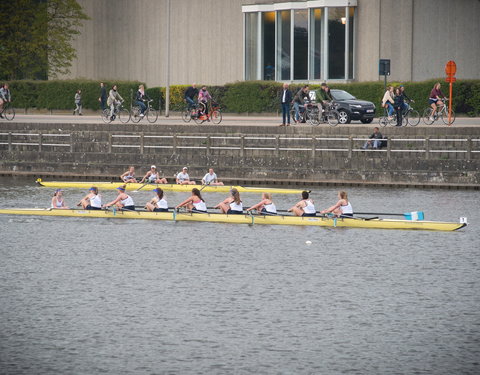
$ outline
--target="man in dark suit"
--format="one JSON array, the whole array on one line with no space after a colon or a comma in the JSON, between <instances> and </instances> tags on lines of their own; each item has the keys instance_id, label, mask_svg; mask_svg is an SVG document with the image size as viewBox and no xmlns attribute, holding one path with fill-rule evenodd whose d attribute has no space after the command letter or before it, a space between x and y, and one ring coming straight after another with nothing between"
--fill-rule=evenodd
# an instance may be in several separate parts
<instances>
[{"instance_id":1,"label":"man in dark suit","mask_svg":"<svg viewBox=\"0 0 480 375\"><path fill-rule=\"evenodd\" d=\"M283 84L283 89L281 93L281 98L280 96L282 111L282 124L279 126L290 126L290 104L292 100L292 94L288 87L290 87L289 86L288 82Z\"/></svg>"},{"instance_id":2,"label":"man in dark suit","mask_svg":"<svg viewBox=\"0 0 480 375\"><path fill-rule=\"evenodd\" d=\"M105 86L103 82L101 82L100 85L101 88L100 97L98 98L102 111L105 110L106 106L107 99L107 95Z\"/></svg>"}]
</instances>

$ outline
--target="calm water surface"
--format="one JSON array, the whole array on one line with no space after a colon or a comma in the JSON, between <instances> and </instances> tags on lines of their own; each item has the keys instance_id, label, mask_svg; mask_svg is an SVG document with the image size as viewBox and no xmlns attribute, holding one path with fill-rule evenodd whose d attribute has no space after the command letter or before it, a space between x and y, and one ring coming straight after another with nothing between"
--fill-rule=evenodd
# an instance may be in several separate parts
<instances>
[{"instance_id":1,"label":"calm water surface","mask_svg":"<svg viewBox=\"0 0 480 375\"><path fill-rule=\"evenodd\" d=\"M480 192L468 191L348 188L351 201L357 211L403 212L423 209L427 219L457 221L460 216L467 216L470 224L465 230L449 233L331 228L233 225L225 224L8 216L0 215L0 374L13 374L416 374L478 374L480 370L479 204ZM28 180L2 178L0 182L0 207L47 207L51 198L52 190L36 187ZM318 189L313 195L319 209L335 203L336 189ZM299 197L274 196L278 208L289 208ZM66 202L71 205L80 199L85 191L69 190L65 192ZM153 193L140 191L132 194L137 204L143 204ZM185 195L170 192L167 197L171 206L184 199ZM225 197L218 194L205 194L208 205L214 205ZM243 195L244 204L257 203L259 196ZM113 198L116 192L104 191L104 200Z\"/></svg>"}]
</instances>

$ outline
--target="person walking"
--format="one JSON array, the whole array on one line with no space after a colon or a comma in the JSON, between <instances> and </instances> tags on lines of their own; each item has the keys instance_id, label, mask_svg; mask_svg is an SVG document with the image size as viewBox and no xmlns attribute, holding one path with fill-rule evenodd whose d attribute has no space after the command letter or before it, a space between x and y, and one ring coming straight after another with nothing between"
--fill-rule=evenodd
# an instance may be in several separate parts
<instances>
[{"instance_id":1,"label":"person walking","mask_svg":"<svg viewBox=\"0 0 480 375\"><path fill-rule=\"evenodd\" d=\"M400 88L397 87L395 90L394 107L395 110L397 115L397 125L395 126L402 126L402 115L404 103L404 97Z\"/></svg>"},{"instance_id":2,"label":"person walking","mask_svg":"<svg viewBox=\"0 0 480 375\"><path fill-rule=\"evenodd\" d=\"M8 83L4 83L0 88L0 118L3 118L2 112L6 103L10 103L11 101L11 94L10 92Z\"/></svg>"},{"instance_id":3,"label":"person walking","mask_svg":"<svg viewBox=\"0 0 480 375\"><path fill-rule=\"evenodd\" d=\"M283 89L281 93L281 97L282 119L282 124L279 126L290 126L291 119L290 116L290 104L292 101L292 93L289 89L289 85L288 83L284 83L283 85Z\"/></svg>"},{"instance_id":4,"label":"person walking","mask_svg":"<svg viewBox=\"0 0 480 375\"><path fill-rule=\"evenodd\" d=\"M102 112L106 109L107 99L107 94L106 90L105 85L102 81L100 84L101 91L100 92L100 96L98 99Z\"/></svg>"},{"instance_id":5,"label":"person walking","mask_svg":"<svg viewBox=\"0 0 480 375\"><path fill-rule=\"evenodd\" d=\"M75 115L76 111L81 117L82 113L82 104L81 89L77 90L75 95L74 97L74 101L76 106L73 112L73 115Z\"/></svg>"}]
</instances>

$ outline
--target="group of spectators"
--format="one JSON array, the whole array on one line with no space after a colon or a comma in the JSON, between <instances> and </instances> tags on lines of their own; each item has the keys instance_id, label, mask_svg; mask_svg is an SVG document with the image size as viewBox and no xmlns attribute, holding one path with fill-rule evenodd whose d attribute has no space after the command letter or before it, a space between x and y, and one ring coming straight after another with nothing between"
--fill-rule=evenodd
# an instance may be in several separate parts
<instances>
[{"instance_id":1,"label":"group of spectators","mask_svg":"<svg viewBox=\"0 0 480 375\"><path fill-rule=\"evenodd\" d=\"M283 89L280 96L282 112L282 124L279 126L290 126L291 122L290 115L290 106L293 102L295 112L293 121L296 123L300 121L301 114L304 110L306 104L311 102L310 89L308 85L303 86L293 97L288 83L283 83ZM320 89L315 91L316 106L318 107L320 116L322 114L323 108L329 105L333 99L329 87L326 83L322 83Z\"/></svg>"}]
</instances>

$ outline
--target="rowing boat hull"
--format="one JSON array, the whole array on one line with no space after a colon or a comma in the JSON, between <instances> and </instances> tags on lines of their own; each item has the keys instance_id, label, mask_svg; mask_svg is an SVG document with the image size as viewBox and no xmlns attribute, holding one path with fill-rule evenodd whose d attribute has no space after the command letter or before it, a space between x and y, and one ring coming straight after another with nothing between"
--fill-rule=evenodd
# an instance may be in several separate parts
<instances>
[{"instance_id":1,"label":"rowing boat hull","mask_svg":"<svg viewBox=\"0 0 480 375\"><path fill-rule=\"evenodd\" d=\"M240 215L212 214L197 214L168 212L164 213L156 212L132 211L104 210L49 209L0 209L0 214L17 215L44 216L76 217L89 218L134 219L180 221L191 221L225 223L241 224L278 225L310 226L382 229L422 230L439 231L455 231L467 225L463 223L429 221L418 221L383 219L369 219L354 218L336 219L324 217L304 217L286 216Z\"/></svg>"},{"instance_id":2,"label":"rowing boat hull","mask_svg":"<svg viewBox=\"0 0 480 375\"><path fill-rule=\"evenodd\" d=\"M158 187L165 191L182 192L191 192L192 188L195 187L202 189L203 188L202 192L209 192L228 193L232 188L236 188L241 193L260 193L269 192L273 194L300 194L304 190L296 189L289 189L261 187L225 186L182 185L174 184L150 184L130 183L126 185L128 191L134 191L139 189L147 191L152 190ZM120 186L124 186L124 183L118 182L85 182L53 181L49 182L40 180L37 180L37 184L41 186L58 189L59 188L75 188L88 190L90 187L95 186L100 190L113 190Z\"/></svg>"}]
</instances>

